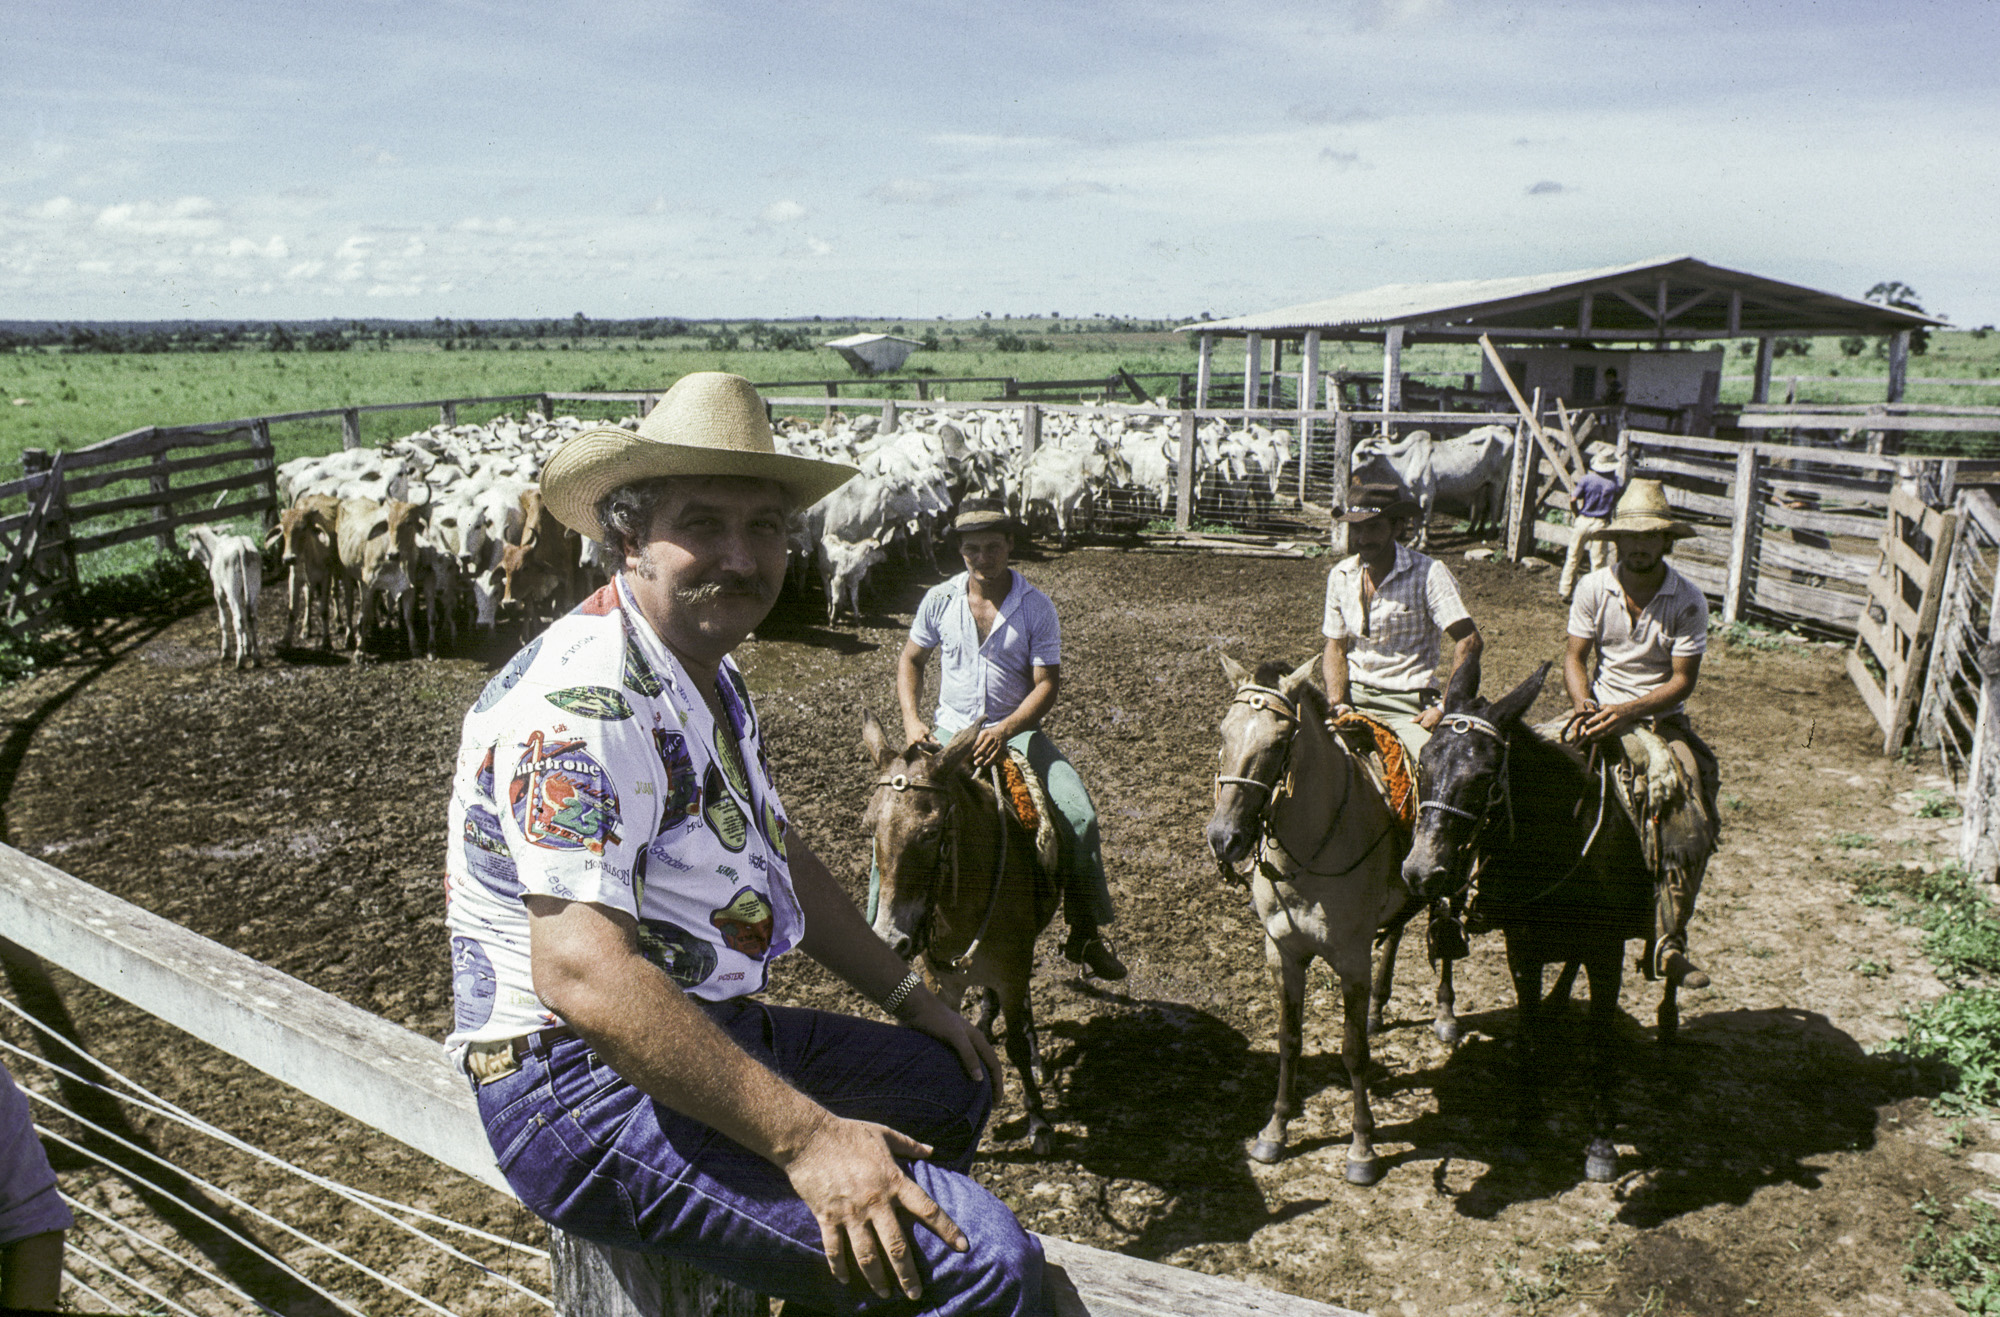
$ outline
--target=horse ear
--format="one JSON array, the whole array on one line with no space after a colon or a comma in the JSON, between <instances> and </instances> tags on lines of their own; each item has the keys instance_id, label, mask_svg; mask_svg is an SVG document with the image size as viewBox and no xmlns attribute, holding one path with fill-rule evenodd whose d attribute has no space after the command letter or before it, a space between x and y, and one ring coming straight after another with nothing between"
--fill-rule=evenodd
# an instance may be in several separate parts
<instances>
[{"instance_id":1,"label":"horse ear","mask_svg":"<svg viewBox=\"0 0 2000 1317\"><path fill-rule=\"evenodd\" d=\"M958 770L969 757L977 741L981 728L975 723L963 729L953 737L934 762L933 771L939 774L947 775Z\"/></svg>"},{"instance_id":2,"label":"horse ear","mask_svg":"<svg viewBox=\"0 0 2000 1317\"><path fill-rule=\"evenodd\" d=\"M862 742L878 768L884 767L896 757L896 752L887 744L883 729L871 711L864 711L862 730Z\"/></svg>"},{"instance_id":3,"label":"horse ear","mask_svg":"<svg viewBox=\"0 0 2000 1317\"><path fill-rule=\"evenodd\" d=\"M1502 725L1519 720L1538 697L1541 692L1551 664L1545 660L1532 675L1512 691L1491 705L1487 713L1488 719L1496 725Z\"/></svg>"},{"instance_id":4,"label":"horse ear","mask_svg":"<svg viewBox=\"0 0 2000 1317\"><path fill-rule=\"evenodd\" d=\"M1454 712L1470 706L1477 697L1480 676L1479 665L1476 661L1469 661L1458 666L1453 672L1445 694L1444 707L1447 712Z\"/></svg>"},{"instance_id":5,"label":"horse ear","mask_svg":"<svg viewBox=\"0 0 2000 1317\"><path fill-rule=\"evenodd\" d=\"M1252 671L1234 660L1228 654L1221 654L1220 658L1223 670L1232 687L1240 687L1252 679Z\"/></svg>"},{"instance_id":6,"label":"horse ear","mask_svg":"<svg viewBox=\"0 0 2000 1317\"><path fill-rule=\"evenodd\" d=\"M1281 680L1280 691L1289 698L1302 686L1309 682L1313 671L1319 662L1318 656L1314 656L1303 663Z\"/></svg>"}]
</instances>

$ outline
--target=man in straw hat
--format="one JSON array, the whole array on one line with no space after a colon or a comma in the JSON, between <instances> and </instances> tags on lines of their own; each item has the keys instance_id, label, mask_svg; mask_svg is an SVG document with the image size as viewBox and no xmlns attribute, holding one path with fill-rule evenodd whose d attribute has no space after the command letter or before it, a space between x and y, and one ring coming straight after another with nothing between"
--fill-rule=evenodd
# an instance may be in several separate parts
<instances>
[{"instance_id":1,"label":"man in straw hat","mask_svg":"<svg viewBox=\"0 0 2000 1317\"><path fill-rule=\"evenodd\" d=\"M760 1292L843 1313L896 1291L949 1314L1043 1312L1040 1249L1005 1206L966 1176L988 1110L998 1063L989 1044L875 937L825 866L789 827L764 754L759 718L730 652L767 616L785 577L788 518L850 478L851 468L776 453L764 405L745 379L705 372L682 378L636 429L594 428L570 438L543 470L543 499L562 523L603 543L622 568L613 581L527 646L493 679L466 718L454 779L448 877L456 1026L447 1047L469 1079L502 1170L524 1203L566 1232L610 1246L674 1256ZM758 1002L774 959L798 948L890 1013L902 1026Z\"/></svg>"},{"instance_id":2,"label":"man in straw hat","mask_svg":"<svg viewBox=\"0 0 2000 1317\"><path fill-rule=\"evenodd\" d=\"M982 728L970 759L974 768L984 768L1012 749L1026 758L1052 804L1062 845L1066 959L1107 980L1122 980L1128 972L1100 931L1115 918L1103 864L1096 812L1082 779L1040 726L1055 704L1061 684L1061 629L1054 603L1009 563L1016 536L1026 532L994 499L965 499L950 529L966 571L932 588L921 602L897 664L897 684L905 735L909 743L935 746L975 723ZM932 724L925 723L920 707L924 668L936 652L942 652L939 698Z\"/></svg>"},{"instance_id":3,"label":"man in straw hat","mask_svg":"<svg viewBox=\"0 0 2000 1317\"><path fill-rule=\"evenodd\" d=\"M1640 728L1652 731L1672 754L1674 775L1697 788L1660 812L1647 838L1658 881L1654 955L1646 974L1676 979L1692 989L1707 986L1709 977L1688 958L1686 930L1718 832L1715 809L1720 776L1715 755L1694 732L1683 705L1695 688L1707 640L1708 604L1700 589L1665 561L1672 541L1696 534L1692 526L1674 517L1659 480L1635 479L1619 499L1610 522L1589 534L1616 543L1617 565L1590 573L1578 584L1570 609L1564 674L1573 707L1568 734L1582 743L1624 748L1628 759L1651 756ZM1588 667L1593 649L1597 659L1594 679Z\"/></svg>"},{"instance_id":4,"label":"man in straw hat","mask_svg":"<svg viewBox=\"0 0 2000 1317\"><path fill-rule=\"evenodd\" d=\"M1571 600L1583 560L1588 557L1591 571L1600 570L1610 564L1611 542L1591 533L1603 527L1613 512L1621 487L1618 479L1619 463L1615 446L1605 445L1597 448L1588 459L1587 469L1578 482L1572 505L1572 536L1558 582L1559 597L1566 601Z\"/></svg>"},{"instance_id":5,"label":"man in straw hat","mask_svg":"<svg viewBox=\"0 0 2000 1317\"><path fill-rule=\"evenodd\" d=\"M1350 484L1344 520L1354 553L1329 571L1324 607L1322 672L1334 717L1353 709L1389 726L1401 741L1413 766L1442 715L1440 689L1435 679L1443 637L1453 640L1452 672L1466 664L1477 665L1484 642L1460 598L1454 578L1441 563L1400 543L1399 537L1419 508L1393 484Z\"/></svg>"}]
</instances>

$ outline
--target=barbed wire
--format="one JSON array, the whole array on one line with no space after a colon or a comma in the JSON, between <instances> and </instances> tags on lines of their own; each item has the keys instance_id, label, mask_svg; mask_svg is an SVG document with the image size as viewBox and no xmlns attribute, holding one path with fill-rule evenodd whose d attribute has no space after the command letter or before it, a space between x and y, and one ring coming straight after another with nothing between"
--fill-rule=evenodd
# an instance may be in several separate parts
<instances>
[{"instance_id":1,"label":"barbed wire","mask_svg":"<svg viewBox=\"0 0 2000 1317\"><path fill-rule=\"evenodd\" d=\"M546 1264L547 1251L319 1175L204 1121L89 1053L2 996L0 1006L130 1092L114 1087L0 1039L0 1049L79 1087L193 1131L338 1198L544 1308L554 1308L551 1298L404 1218L454 1232ZM298 1242L305 1248L442 1317L453 1317L451 1310L364 1262L274 1216L216 1184L96 1123L38 1088L24 1083L27 1096L105 1141L146 1160ZM147 1193L162 1196L339 1311L362 1317L356 1304L326 1288L213 1213L132 1166L92 1149L37 1121L36 1130L49 1141L111 1171ZM236 1284L66 1193L72 1208L166 1257L182 1274L193 1275L255 1311L275 1311ZM190 1311L74 1240L66 1251L135 1293L178 1314ZM73 1269L65 1267L66 1281L109 1309L118 1306Z\"/></svg>"}]
</instances>

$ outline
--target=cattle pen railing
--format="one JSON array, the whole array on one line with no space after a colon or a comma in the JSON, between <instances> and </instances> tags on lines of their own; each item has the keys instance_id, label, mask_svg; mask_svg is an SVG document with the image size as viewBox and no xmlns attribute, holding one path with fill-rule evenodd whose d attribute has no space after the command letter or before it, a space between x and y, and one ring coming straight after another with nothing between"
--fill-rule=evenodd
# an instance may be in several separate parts
<instances>
[{"instance_id":1,"label":"cattle pen railing","mask_svg":"<svg viewBox=\"0 0 2000 1317\"><path fill-rule=\"evenodd\" d=\"M339 1111L499 1193L509 1193L479 1124L474 1096L434 1041L397 1026L6 846L0 846L0 954L18 962L51 963ZM1227 1314L1261 1314L1265 1317L1354 1317L1348 1310L1222 1278L1042 1236L1056 1310L1063 1317L1223 1317ZM572 1317L747 1317L765 1312L764 1300L635 1256L560 1236L553 1241L555 1309Z\"/></svg>"}]
</instances>

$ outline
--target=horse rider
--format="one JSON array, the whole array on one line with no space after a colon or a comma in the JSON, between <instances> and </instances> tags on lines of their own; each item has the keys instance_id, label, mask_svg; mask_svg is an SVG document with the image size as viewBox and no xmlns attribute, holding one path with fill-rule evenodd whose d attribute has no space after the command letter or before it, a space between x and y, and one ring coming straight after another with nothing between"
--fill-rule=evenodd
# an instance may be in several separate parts
<instances>
[{"instance_id":1,"label":"horse rider","mask_svg":"<svg viewBox=\"0 0 2000 1317\"><path fill-rule=\"evenodd\" d=\"M1621 746L1633 728L1647 727L1665 742L1682 775L1698 787L1660 819L1662 835L1676 839L1656 857L1655 954L1646 971L1696 989L1709 985L1709 976L1688 958L1686 930L1717 835L1718 763L1711 749L1694 733L1684 703L1695 689L1707 641L1708 605L1702 591L1665 560L1673 541L1696 534L1690 525L1674 518L1659 480L1637 479L1624 491L1609 522L1591 534L1616 544L1616 565L1587 574L1576 588L1569 614L1564 674L1573 709L1567 735L1587 745ZM1588 666L1593 650L1597 658L1594 679Z\"/></svg>"},{"instance_id":2,"label":"horse rider","mask_svg":"<svg viewBox=\"0 0 2000 1317\"><path fill-rule=\"evenodd\" d=\"M980 770L1010 751L1025 757L1053 808L1063 859L1060 877L1066 923L1065 958L1103 980L1122 980L1128 972L1100 930L1115 918L1103 864L1097 815L1082 779L1040 726L1054 706L1061 686L1061 643L1059 618L1051 600L1009 564L1016 537L1026 532L996 500L977 498L963 501L950 529L966 571L930 589L920 605L897 663L897 688L906 741L934 748L970 725L982 727L969 762ZM931 725L919 712L924 669L933 653L941 653L939 701Z\"/></svg>"},{"instance_id":3,"label":"horse rider","mask_svg":"<svg viewBox=\"0 0 2000 1317\"><path fill-rule=\"evenodd\" d=\"M746 379L709 371L681 378L638 427L580 431L549 459L540 485L546 505L566 526L601 542L623 569L609 583L525 647L492 680L466 717L451 796L448 897L456 1023L446 1046L471 1085L503 1173L524 1204L566 1232L608 1246L669 1256L814 1312L853 1313L893 1294L948 1314L1046 1314L1040 1247L1002 1203L967 1175L992 1098L997 1062L989 1043L875 936L832 875L789 824L769 771L758 714L731 653L767 615L785 579L788 519L850 478L851 467L776 453L764 404ZM896 1024L758 1001L779 956L797 948L895 1017Z\"/></svg>"},{"instance_id":4,"label":"horse rider","mask_svg":"<svg viewBox=\"0 0 2000 1317\"><path fill-rule=\"evenodd\" d=\"M1610 541L1591 533L1602 528L1612 514L1622 487L1618 481L1619 463L1615 447L1607 445L1598 448L1588 459L1587 468L1579 480L1572 503L1572 536L1558 582L1558 596L1567 602L1572 598L1582 563L1588 557L1591 571L1601 570L1610 563L1611 547Z\"/></svg>"},{"instance_id":5,"label":"horse rider","mask_svg":"<svg viewBox=\"0 0 2000 1317\"><path fill-rule=\"evenodd\" d=\"M1352 553L1329 571L1324 608L1322 671L1334 718L1355 710L1391 728L1403 745L1412 769L1443 712L1435 677L1443 637L1453 641L1451 672L1471 663L1474 678L1484 641L1460 598L1454 578L1440 562L1399 542L1419 508L1394 485L1357 483L1350 485L1344 514Z\"/></svg>"}]
</instances>

